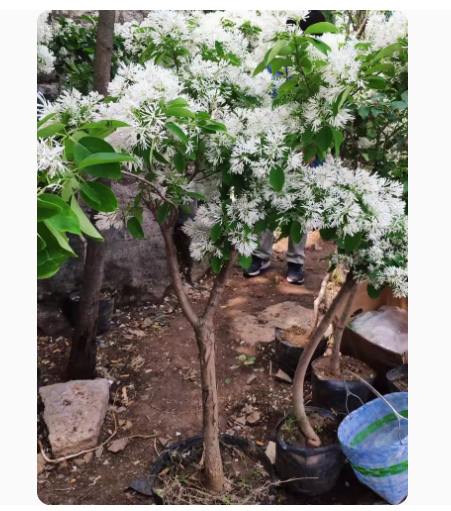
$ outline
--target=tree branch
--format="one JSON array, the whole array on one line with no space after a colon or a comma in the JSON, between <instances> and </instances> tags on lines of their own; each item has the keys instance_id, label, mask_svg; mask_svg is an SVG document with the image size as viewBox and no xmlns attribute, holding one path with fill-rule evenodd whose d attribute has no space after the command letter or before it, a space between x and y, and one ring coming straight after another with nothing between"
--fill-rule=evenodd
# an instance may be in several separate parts
<instances>
[{"instance_id":1,"label":"tree branch","mask_svg":"<svg viewBox=\"0 0 451 511\"><path fill-rule=\"evenodd\" d=\"M146 184L156 191L157 193L163 201L168 203L172 205L173 207L177 208L177 207L171 200L164 197L156 185L144 178L136 174L134 174L130 172L122 170L122 174L125 175L132 177Z\"/></svg>"},{"instance_id":2,"label":"tree branch","mask_svg":"<svg viewBox=\"0 0 451 511\"><path fill-rule=\"evenodd\" d=\"M369 11L364 11L366 12L365 17L363 21L356 34L356 37L360 37L363 33L364 32L369 15Z\"/></svg>"},{"instance_id":3,"label":"tree branch","mask_svg":"<svg viewBox=\"0 0 451 511\"><path fill-rule=\"evenodd\" d=\"M327 287L327 285L331 277L331 273L329 271L324 278L321 285L320 291L317 297L314 302L314 310L312 326L308 335L309 339L313 334L316 329L318 323L319 313L319 308L323 300Z\"/></svg>"},{"instance_id":4,"label":"tree branch","mask_svg":"<svg viewBox=\"0 0 451 511\"><path fill-rule=\"evenodd\" d=\"M236 259L237 255L233 250L231 259L226 262L220 272L216 278L208 300L203 313L202 318L208 321L212 319L214 314L217 309L222 294L226 283L229 277Z\"/></svg>"}]
</instances>

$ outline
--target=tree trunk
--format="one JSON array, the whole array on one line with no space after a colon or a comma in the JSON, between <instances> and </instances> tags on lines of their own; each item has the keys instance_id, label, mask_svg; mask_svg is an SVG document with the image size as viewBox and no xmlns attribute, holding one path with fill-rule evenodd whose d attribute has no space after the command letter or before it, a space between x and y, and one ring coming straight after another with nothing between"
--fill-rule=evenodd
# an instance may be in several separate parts
<instances>
[{"instance_id":1,"label":"tree trunk","mask_svg":"<svg viewBox=\"0 0 451 511\"><path fill-rule=\"evenodd\" d=\"M68 379L91 379L96 377L96 355L97 347L96 334L99 302L103 279L104 264L106 253L106 241L102 243L88 239L84 266L83 287L79 307L77 322L72 341L71 350L67 371ZM115 11L100 10L99 18L94 66L94 90L106 96L108 84L110 80L114 27Z\"/></svg>"},{"instance_id":2,"label":"tree trunk","mask_svg":"<svg viewBox=\"0 0 451 511\"><path fill-rule=\"evenodd\" d=\"M212 491L220 494L224 488L224 478L221 454L220 451L219 434L218 398L215 365L215 340L213 324L211 320L204 322L201 319L201 323L196 332L196 338L199 350L200 367L201 371L203 416L203 435L204 439L203 444L204 447L203 454L205 466L206 482L207 487Z\"/></svg>"},{"instance_id":3,"label":"tree trunk","mask_svg":"<svg viewBox=\"0 0 451 511\"><path fill-rule=\"evenodd\" d=\"M334 340L332 349L332 353L330 363L330 374L337 377L341 376L340 363L340 352L341 342L344 330L346 326L347 322L351 309L358 287L357 282L353 281L353 286L350 291L348 297L346 305L343 311L338 324L334 332Z\"/></svg>"},{"instance_id":4,"label":"tree trunk","mask_svg":"<svg viewBox=\"0 0 451 511\"><path fill-rule=\"evenodd\" d=\"M96 47L94 62L94 70L93 89L106 97L108 94L108 85L111 80L111 63L113 47L113 43L115 16L115 10L100 10L97 30Z\"/></svg>"},{"instance_id":5,"label":"tree trunk","mask_svg":"<svg viewBox=\"0 0 451 511\"><path fill-rule=\"evenodd\" d=\"M80 298L79 308L77 321L72 341L71 350L67 371L67 375L69 379L92 379L96 377L96 354L97 348L96 333L101 286L103 281L104 257L105 248L103 243L92 241L88 241L87 251L84 269L82 294Z\"/></svg>"},{"instance_id":6,"label":"tree trunk","mask_svg":"<svg viewBox=\"0 0 451 511\"><path fill-rule=\"evenodd\" d=\"M323 318L315 331L309 340L299 361L294 378L293 387L293 406L296 417L298 421L298 426L305 438L307 447L319 447L322 443L310 424L305 411L304 404L303 392L305 377L308 365L314 352L330 325L337 311L348 295L353 283L352 273L349 272L346 280Z\"/></svg>"}]
</instances>

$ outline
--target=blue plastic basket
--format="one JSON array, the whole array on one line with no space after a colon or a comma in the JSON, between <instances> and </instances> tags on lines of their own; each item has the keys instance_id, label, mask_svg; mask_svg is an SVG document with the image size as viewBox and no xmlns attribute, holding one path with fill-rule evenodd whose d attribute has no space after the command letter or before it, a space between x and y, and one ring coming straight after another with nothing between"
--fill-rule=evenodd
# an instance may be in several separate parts
<instances>
[{"instance_id":1,"label":"blue plastic basket","mask_svg":"<svg viewBox=\"0 0 451 511\"><path fill-rule=\"evenodd\" d=\"M378 398L354 411L345 418L338 429L338 437L345 454L348 458L358 479L373 490L390 504L400 504L408 494L408 421L399 419L382 399ZM383 396L402 417L408 418L408 392L398 392Z\"/></svg>"}]
</instances>

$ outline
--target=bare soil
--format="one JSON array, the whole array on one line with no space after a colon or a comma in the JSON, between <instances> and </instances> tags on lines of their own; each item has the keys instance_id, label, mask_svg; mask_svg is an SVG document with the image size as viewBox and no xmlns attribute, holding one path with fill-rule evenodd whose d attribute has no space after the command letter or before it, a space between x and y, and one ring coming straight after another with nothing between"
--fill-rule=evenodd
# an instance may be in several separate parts
<instances>
[{"instance_id":1,"label":"bare soil","mask_svg":"<svg viewBox=\"0 0 451 511\"><path fill-rule=\"evenodd\" d=\"M400 391L405 392L409 391L408 390L408 375L404 375L399 378L399 379L392 381L393 385L397 387Z\"/></svg>"},{"instance_id":2,"label":"bare soil","mask_svg":"<svg viewBox=\"0 0 451 511\"><path fill-rule=\"evenodd\" d=\"M284 341L289 342L290 344L302 347L305 347L308 341L308 332L303 328L299 326L294 326L290 328L283 330L279 333L279 338Z\"/></svg>"},{"instance_id":3,"label":"bare soil","mask_svg":"<svg viewBox=\"0 0 451 511\"><path fill-rule=\"evenodd\" d=\"M341 371L350 370L366 380L375 376L375 371L368 365L362 361L348 356L340 356L340 365ZM330 357L323 357L316 360L312 363L312 369L319 378L323 380L332 380L341 381L343 376L335 376L330 373ZM355 381L359 379L347 373L345 377L347 381Z\"/></svg>"},{"instance_id":4,"label":"bare soil","mask_svg":"<svg viewBox=\"0 0 451 511\"><path fill-rule=\"evenodd\" d=\"M115 310L112 329L98 338L98 374L111 380L111 405L117 388L116 416L121 426L116 438L138 434L157 436L153 438L132 438L123 452L111 453L105 448L102 454L88 462L77 459L56 465L48 465L38 479L37 495L43 503L51 505L135 505L152 503L151 499L127 488L134 479L147 476L151 467L165 446L201 434L202 425L200 376L196 342L192 330L179 310L174 295L170 292L162 303L146 303ZM295 286L285 282L287 239L276 244L270 268L262 275L252 279L244 279L240 268L236 267L223 296L215 321L218 390L220 402L220 430L246 439L265 449L274 434L275 426L291 409L291 387L274 379L273 375L277 370L273 344L250 346L238 342L232 327L232 318L243 313L258 313L270 305L291 300L311 309L328 265L323 259L333 251L333 245L321 242L316 233L307 242L304 286ZM279 491L276 504L353 504L379 502L380 498L358 482L351 471L347 471L331 494L313 498L291 497ZM62 381L70 350L70 335L55 337L38 337L38 364L41 370L41 386ZM188 291L195 309L200 311L206 299L211 280L207 278ZM114 427L111 411L103 424L99 444L108 438ZM253 426L238 420L249 415L253 410L260 412L260 418ZM242 353L256 357L255 364L248 366L240 364L237 357ZM308 405L311 394L310 382L306 382L304 393ZM315 243L321 243L320 251L314 248Z\"/></svg>"},{"instance_id":5,"label":"bare soil","mask_svg":"<svg viewBox=\"0 0 451 511\"><path fill-rule=\"evenodd\" d=\"M337 431L339 424L338 419L334 419L320 415L319 413L312 411L307 411L306 413L310 423L321 441L322 446L328 446L337 443ZM305 443L305 439L298 427L296 419L294 415L291 415L284 423L279 433L279 438L288 444L304 448L306 447Z\"/></svg>"}]
</instances>

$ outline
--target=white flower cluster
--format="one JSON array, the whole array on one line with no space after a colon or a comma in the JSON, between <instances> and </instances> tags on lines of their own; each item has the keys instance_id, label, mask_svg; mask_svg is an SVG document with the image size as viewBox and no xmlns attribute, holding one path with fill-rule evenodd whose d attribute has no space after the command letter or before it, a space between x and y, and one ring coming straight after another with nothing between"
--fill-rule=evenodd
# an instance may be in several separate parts
<instances>
[{"instance_id":1,"label":"white flower cluster","mask_svg":"<svg viewBox=\"0 0 451 511\"><path fill-rule=\"evenodd\" d=\"M64 148L54 137L37 140L37 172L46 173L51 178L60 177L65 173L66 169L62 159Z\"/></svg>"},{"instance_id":2,"label":"white flower cluster","mask_svg":"<svg viewBox=\"0 0 451 511\"><path fill-rule=\"evenodd\" d=\"M374 50L378 50L384 47L396 43L400 39L407 37L408 29L408 20L402 12L398 11L393 12L387 19L387 15L376 11L372 13L368 19L365 31L367 39L371 42Z\"/></svg>"},{"instance_id":3,"label":"white flower cluster","mask_svg":"<svg viewBox=\"0 0 451 511\"><path fill-rule=\"evenodd\" d=\"M54 68L55 57L49 49L47 45L51 42L53 35L51 26L47 21L50 11L46 10L40 14L37 21L37 72L40 74L48 74L52 72Z\"/></svg>"}]
</instances>

